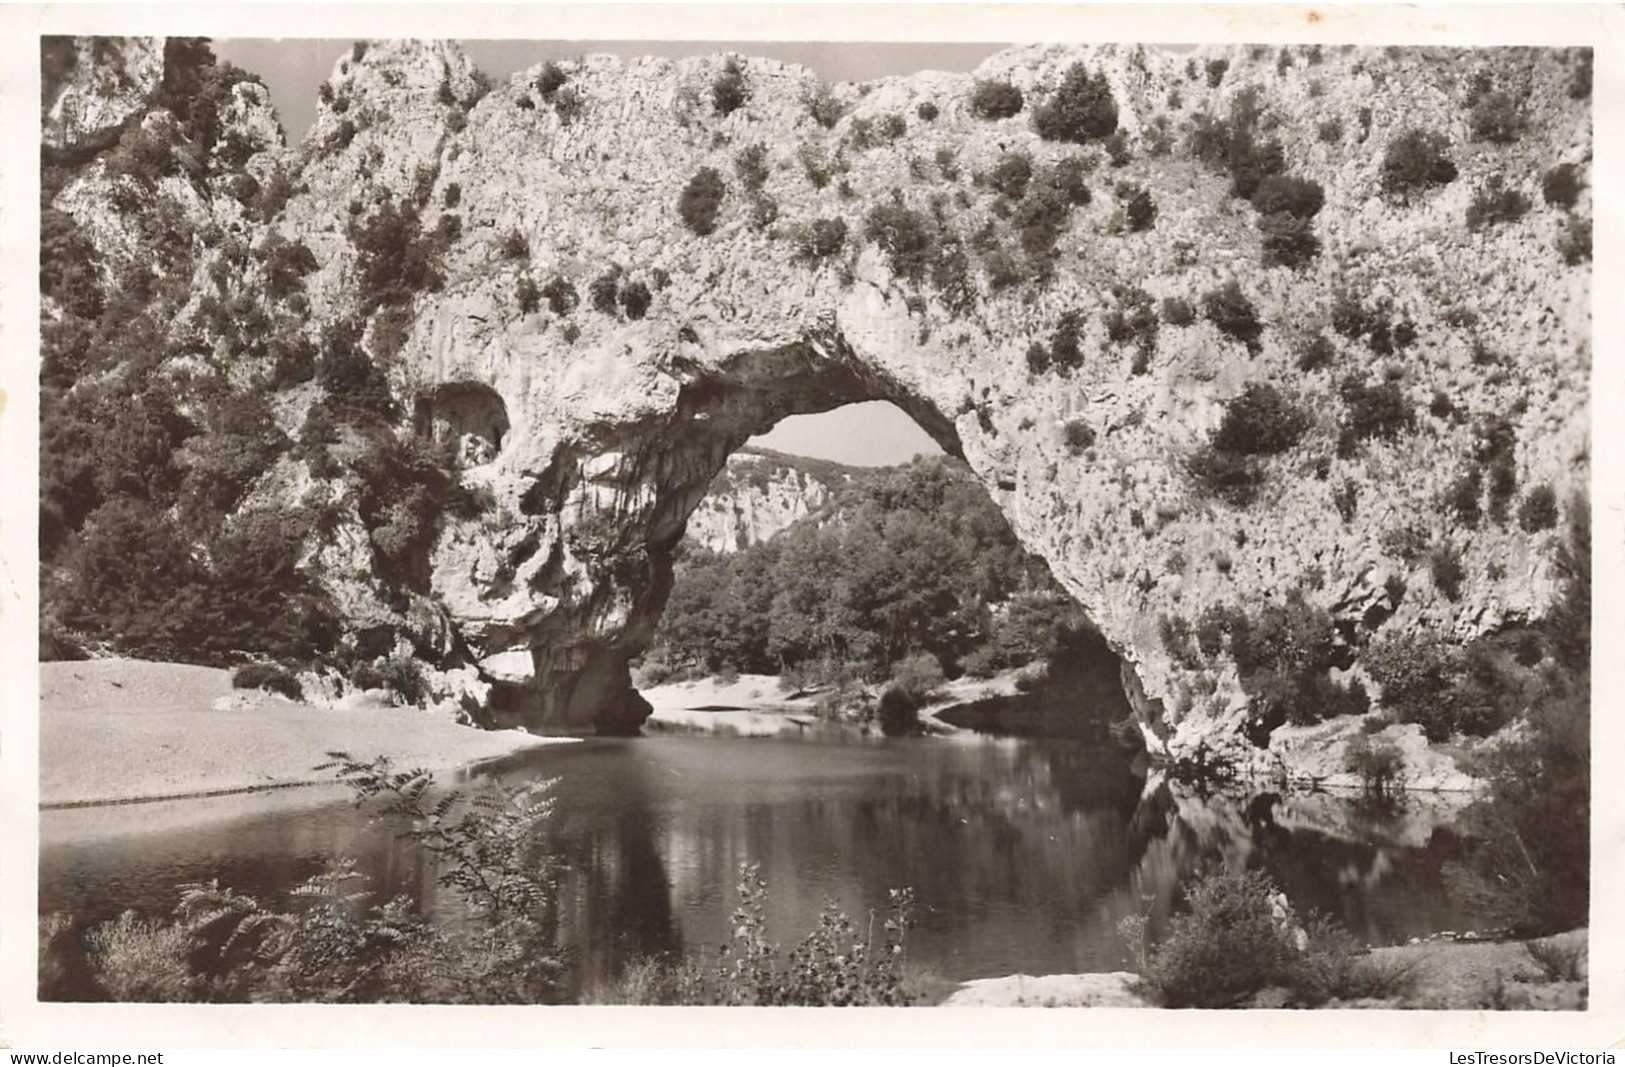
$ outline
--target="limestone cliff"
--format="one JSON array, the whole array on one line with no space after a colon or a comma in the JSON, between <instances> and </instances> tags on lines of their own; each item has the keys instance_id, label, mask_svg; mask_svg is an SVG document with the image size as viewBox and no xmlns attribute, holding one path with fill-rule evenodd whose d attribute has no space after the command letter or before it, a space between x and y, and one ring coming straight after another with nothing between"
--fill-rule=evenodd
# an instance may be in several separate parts
<instances>
[{"instance_id":1,"label":"limestone cliff","mask_svg":"<svg viewBox=\"0 0 1625 1067\"><path fill-rule=\"evenodd\" d=\"M852 476L836 464L805 461L797 457L747 448L730 456L723 469L712 482L707 494L688 516L685 536L688 542L717 553L731 553L768 540L792 524L817 512L831 500L832 491Z\"/></svg>"},{"instance_id":2,"label":"limestone cliff","mask_svg":"<svg viewBox=\"0 0 1625 1067\"><path fill-rule=\"evenodd\" d=\"M292 199L266 224L199 201L252 243L277 235L310 248L309 335L354 315L418 432L458 442L462 481L486 502L477 515L442 515L410 612L370 568L353 486L283 459L255 491L284 499L325 493L338 527L314 558L351 619L438 630L443 667L525 649L534 670L522 689L464 688L531 726L634 730L648 707L630 688L625 662L647 641L668 592L671 550L729 454L782 417L875 398L894 402L970 469L1124 660L1153 745L1240 747L1249 703L1224 649L1176 657L1167 625L1221 604L1249 611L1298 593L1348 626L1469 637L1543 615L1556 595L1553 524L1509 519L1504 504L1542 486L1561 504L1588 481L1589 265L1574 246L1591 197L1583 186L1566 209L1543 197L1543 173L1568 162L1584 183L1592 153L1587 57L1574 51L1234 47L1177 55L1137 46L1024 47L997 54L971 76L936 73L829 87L799 67L745 57L622 60L600 55L524 72L489 90L454 45L385 41L356 49L336 63L310 133L297 149L267 148L248 165L292 174ZM1191 468L1233 401L1253 383L1274 383L1308 416L1303 434L1265 463L1250 503L1204 491ZM388 354L354 229L389 206L411 205L422 234L438 236L440 280L412 294L404 339ZM1315 251L1283 263L1277 221L1234 193L1248 148L1268 171L1319 184L1325 203L1287 234ZM1413 129L1442 136L1452 179L1385 192L1385 157ZM1443 504L1466 473L1490 463L1483 426L1494 419L1502 514L1466 523ZM112 243L111 180L92 166L61 190L57 204ZM1113 103L1113 132L1052 136L1076 87ZM1406 412L1371 434L1350 430L1365 393L1381 387ZM98 109L60 100L48 107L47 143L83 140L74 119ZM1499 187L1527 209L1467 225L1476 201ZM317 393L310 383L284 392L278 420L295 429ZM1512 135L1474 119L1492 93L1512 112ZM1430 579L1428 549L1460 564L1456 582ZM1223 294L1232 281L1257 322L1247 329ZM1348 325L1350 304L1383 320Z\"/></svg>"}]
</instances>

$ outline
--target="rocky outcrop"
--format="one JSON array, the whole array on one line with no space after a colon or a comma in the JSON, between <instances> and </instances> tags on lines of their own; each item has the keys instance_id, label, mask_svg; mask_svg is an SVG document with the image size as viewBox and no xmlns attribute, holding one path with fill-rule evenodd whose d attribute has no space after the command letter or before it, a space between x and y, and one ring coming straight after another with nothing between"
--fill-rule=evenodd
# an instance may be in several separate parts
<instances>
[{"instance_id":1,"label":"rocky outcrop","mask_svg":"<svg viewBox=\"0 0 1625 1067\"><path fill-rule=\"evenodd\" d=\"M712 95L726 58L621 60L601 55L520 74L489 91L452 44L389 41L358 48L337 63L306 143L286 156L299 190L271 226L312 249L321 268L307 280L313 328L357 312L360 285L349 224L389 203L415 205L422 230L443 235L443 286L414 297L408 337L388 366L396 395L421 400L419 429L463 441L463 481L489 501L477 518L444 517L432 555L428 598L455 633L446 646L468 661L525 649L534 666L529 681L492 697L496 718L547 728L635 729L648 707L631 689L625 663L647 642L669 590L671 549L729 455L784 416L864 400L891 400L978 476L1026 546L1042 555L1125 663L1148 739L1176 754L1203 743L1241 749L1246 697L1224 652L1178 662L1163 640L1168 616L1193 619L1215 604L1250 609L1298 593L1346 623L1469 637L1543 614L1557 593L1556 530L1503 517L1466 524L1440 504L1464 473L1484 464L1484 420L1507 419L1517 492L1543 485L1561 502L1588 481L1589 265L1560 252L1570 215L1542 201L1544 171L1591 160L1590 103L1572 94L1579 54L1552 50L1229 48L1179 55L1133 46L1015 48L991 58L972 76L935 73L827 88L798 66L741 58L745 102L724 115ZM1320 254L1300 266L1264 265L1258 214L1195 149L1208 120L1250 111L1293 175L1320 183L1326 202L1309 227ZM1284 388L1310 417L1303 440L1272 460L1256 500L1242 508L1203 492L1189 469L1231 399L1258 381ZM1114 99L1118 140L1080 144L1041 138L1032 121L1079 62ZM1445 134L1458 178L1439 188L1402 197L1382 192L1384 152L1412 127ZM1347 379L1394 382L1412 419L1404 431L1339 448ZM1045 217L1010 186L1017 154L1039 178L1075 158L1094 196ZM1376 345L1333 329L1340 294L1406 324L1404 344ZM1522 126L1513 140L1476 136L1466 102L1488 86L1509 94ZM1474 195L1497 176L1533 205L1513 221L1468 228ZM1234 281L1258 315L1258 335L1242 339L1205 297ZM978 81L1007 81L1026 97L1015 117L980 118L970 102ZM1408 543L1446 550L1463 568L1459 588L1442 589ZM358 612L393 610L368 576L332 574ZM684 189L708 167L726 189L710 220L698 195ZM1150 344L1133 342L1135 308L1158 310ZM82 218L96 215L83 188L62 193ZM1077 325L1061 369L1052 365L1065 323ZM1332 346L1320 365L1302 357L1317 334ZM557 280L572 299L536 299Z\"/></svg>"},{"instance_id":2,"label":"rocky outcrop","mask_svg":"<svg viewBox=\"0 0 1625 1067\"><path fill-rule=\"evenodd\" d=\"M731 553L768 540L792 524L815 513L831 501L833 489L851 477L834 464L798 462L796 457L746 449L731 455L704 498L688 517L685 536L688 542L717 553Z\"/></svg>"},{"instance_id":3,"label":"rocky outcrop","mask_svg":"<svg viewBox=\"0 0 1625 1067\"><path fill-rule=\"evenodd\" d=\"M146 112L164 74L164 38L69 38L59 37L42 39L42 149L47 156L70 157L100 150L117 142L127 123Z\"/></svg>"}]
</instances>

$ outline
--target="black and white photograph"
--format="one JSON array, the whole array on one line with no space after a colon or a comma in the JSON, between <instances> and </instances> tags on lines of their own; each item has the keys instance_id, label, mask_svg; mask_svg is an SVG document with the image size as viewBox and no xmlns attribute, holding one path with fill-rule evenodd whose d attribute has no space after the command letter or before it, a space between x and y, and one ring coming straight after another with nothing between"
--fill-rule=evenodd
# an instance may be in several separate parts
<instances>
[{"instance_id":1,"label":"black and white photograph","mask_svg":"<svg viewBox=\"0 0 1625 1067\"><path fill-rule=\"evenodd\" d=\"M38 153L38 321L8 321L8 379L37 393L37 560L10 569L37 593L37 836L30 911L7 914L14 945L38 921L29 997L58 1014L123 1005L436 1005L571 1006L947 1008L895 1014L916 1029L984 1008L1141 1009L1160 1026L1317 1013L1473 1020L1594 1012L1593 923L1592 710L1593 410L1593 224L1619 207L1592 156L1609 12L1576 6L1533 42L1405 32L1390 44L1305 8L1230 38L1183 44L1176 25L1096 38L1063 7L958 33L945 9L920 8L912 35L732 36L717 16L695 33L472 17L465 36L369 17L364 35L289 18L240 33L36 32L38 127L8 132L12 161ZM997 1013L1001 1026L1088 1025L1088 1011ZM1617 541L1618 489L1597 504Z\"/></svg>"}]
</instances>

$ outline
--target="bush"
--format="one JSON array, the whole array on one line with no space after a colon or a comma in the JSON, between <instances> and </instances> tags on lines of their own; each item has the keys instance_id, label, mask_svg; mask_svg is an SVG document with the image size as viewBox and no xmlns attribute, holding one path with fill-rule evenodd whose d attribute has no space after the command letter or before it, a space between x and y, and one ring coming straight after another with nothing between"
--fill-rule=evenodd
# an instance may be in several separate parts
<instances>
[{"instance_id":1,"label":"bush","mask_svg":"<svg viewBox=\"0 0 1625 1067\"><path fill-rule=\"evenodd\" d=\"M1195 451L1187 462L1187 470L1201 491L1235 507L1248 507L1256 498L1258 489L1263 483L1266 471L1256 456L1238 455L1213 448L1209 445Z\"/></svg>"},{"instance_id":2,"label":"bush","mask_svg":"<svg viewBox=\"0 0 1625 1067\"><path fill-rule=\"evenodd\" d=\"M866 219L866 233L869 239L877 243L887 256L893 273L910 281L919 282L933 259L936 249L935 231L928 217L907 207L898 199L872 207Z\"/></svg>"},{"instance_id":3,"label":"bush","mask_svg":"<svg viewBox=\"0 0 1625 1067\"><path fill-rule=\"evenodd\" d=\"M1074 419L1068 421L1063 428L1063 439L1069 453L1074 456L1080 456L1095 444L1096 436L1094 430L1084 421L1080 419Z\"/></svg>"},{"instance_id":4,"label":"bush","mask_svg":"<svg viewBox=\"0 0 1625 1067\"><path fill-rule=\"evenodd\" d=\"M743 65L737 57L729 57L722 70L712 82L711 95L713 106L717 114L727 116L740 108L748 101L750 94Z\"/></svg>"},{"instance_id":5,"label":"bush","mask_svg":"<svg viewBox=\"0 0 1625 1067\"><path fill-rule=\"evenodd\" d=\"M1389 797L1400 787L1405 765L1403 754L1396 745L1388 741L1375 741L1361 733L1347 743L1344 759L1344 769L1360 778L1363 792L1369 797Z\"/></svg>"},{"instance_id":6,"label":"bush","mask_svg":"<svg viewBox=\"0 0 1625 1067\"><path fill-rule=\"evenodd\" d=\"M1475 231L1488 226L1514 222L1523 217L1531 207L1531 199L1520 191L1506 187L1498 175L1487 181L1476 190L1466 213L1466 223L1469 229Z\"/></svg>"},{"instance_id":7,"label":"bush","mask_svg":"<svg viewBox=\"0 0 1625 1067\"><path fill-rule=\"evenodd\" d=\"M805 259L826 259L838 253L844 246L848 232L847 224L842 217L816 219L800 236L798 254Z\"/></svg>"},{"instance_id":8,"label":"bush","mask_svg":"<svg viewBox=\"0 0 1625 1067\"><path fill-rule=\"evenodd\" d=\"M1321 245L1309 219L1284 212L1263 215L1258 221L1262 244L1262 261L1264 266L1284 266L1292 270L1308 265L1320 254Z\"/></svg>"},{"instance_id":9,"label":"bush","mask_svg":"<svg viewBox=\"0 0 1625 1067\"><path fill-rule=\"evenodd\" d=\"M744 187L751 192L756 192L762 189L769 177L769 173L766 163L767 150L764 144L759 142L751 144L735 155L735 171Z\"/></svg>"},{"instance_id":10,"label":"bush","mask_svg":"<svg viewBox=\"0 0 1625 1067\"><path fill-rule=\"evenodd\" d=\"M589 286L589 297L592 307L601 314L612 316L617 315L620 277L619 269L612 270L594 279Z\"/></svg>"},{"instance_id":11,"label":"bush","mask_svg":"<svg viewBox=\"0 0 1625 1067\"><path fill-rule=\"evenodd\" d=\"M1570 266L1576 266L1592 259L1592 244L1593 224L1591 219L1572 216L1566 222L1564 229L1558 240L1557 249L1564 263Z\"/></svg>"},{"instance_id":12,"label":"bush","mask_svg":"<svg viewBox=\"0 0 1625 1067\"><path fill-rule=\"evenodd\" d=\"M1456 729L1454 698L1463 658L1461 651L1436 634L1386 635L1369 644L1363 659L1366 670L1381 688L1381 703L1398 721L1420 723L1428 740L1435 742L1447 740Z\"/></svg>"},{"instance_id":13,"label":"bush","mask_svg":"<svg viewBox=\"0 0 1625 1067\"><path fill-rule=\"evenodd\" d=\"M1130 192L1125 207L1125 215L1129 232L1143 232L1152 228L1156 215L1156 207L1150 192L1143 188L1136 187Z\"/></svg>"},{"instance_id":14,"label":"bush","mask_svg":"<svg viewBox=\"0 0 1625 1067\"><path fill-rule=\"evenodd\" d=\"M1084 323L1083 313L1075 310L1070 310L1062 313L1052 334L1047 352L1049 361L1065 374L1081 367L1083 360L1081 340Z\"/></svg>"},{"instance_id":15,"label":"bush","mask_svg":"<svg viewBox=\"0 0 1625 1067\"><path fill-rule=\"evenodd\" d=\"M1470 126L1474 140L1503 144L1514 143L1521 137L1527 123L1519 103L1511 94L1499 90L1482 96L1471 109L1469 117Z\"/></svg>"},{"instance_id":16,"label":"bush","mask_svg":"<svg viewBox=\"0 0 1625 1067\"><path fill-rule=\"evenodd\" d=\"M821 84L806 100L808 112L817 124L825 129L831 129L837 124L844 113L844 108L829 86Z\"/></svg>"},{"instance_id":17,"label":"bush","mask_svg":"<svg viewBox=\"0 0 1625 1067\"><path fill-rule=\"evenodd\" d=\"M679 213L685 225L696 235L705 236L711 234L715 229L726 187L719 173L714 168L706 167L696 172L685 186L680 196L678 207Z\"/></svg>"},{"instance_id":18,"label":"bush","mask_svg":"<svg viewBox=\"0 0 1625 1067\"><path fill-rule=\"evenodd\" d=\"M863 932L832 902L825 904L815 928L783 959L778 946L767 939L768 889L754 864L741 865L738 887L739 904L731 919L732 938L709 967L702 957L637 961L627 969L614 989L592 998L605 1003L759 1006L901 1006L916 1000L903 979L904 947L913 905L912 890L889 890L889 917L881 921L882 941L875 943L872 925Z\"/></svg>"},{"instance_id":19,"label":"bush","mask_svg":"<svg viewBox=\"0 0 1625 1067\"><path fill-rule=\"evenodd\" d=\"M132 913L93 928L85 940L92 976L106 998L124 1001L542 1003L554 1002L563 966L553 943L555 860L537 850L538 828L551 811L544 785L490 790L472 798L430 790L430 775L420 770L397 772L383 759L364 764L334 752L330 764L363 802L371 804L428 854L443 891L435 903L441 926L427 920L409 895L367 909L357 906L367 889L352 861L330 856L327 868L293 889L280 905L242 894L216 882L184 884L169 923L143 921Z\"/></svg>"},{"instance_id":20,"label":"bush","mask_svg":"<svg viewBox=\"0 0 1625 1067\"><path fill-rule=\"evenodd\" d=\"M930 101L923 101L917 106L916 111L917 116L923 121L930 122L934 121L939 115L939 110L936 104Z\"/></svg>"},{"instance_id":21,"label":"bush","mask_svg":"<svg viewBox=\"0 0 1625 1067\"><path fill-rule=\"evenodd\" d=\"M1550 485L1540 484L1531 489L1524 499L1518 511L1518 521L1523 531L1531 533L1554 528L1557 524L1559 516L1555 494Z\"/></svg>"},{"instance_id":22,"label":"bush","mask_svg":"<svg viewBox=\"0 0 1625 1067\"><path fill-rule=\"evenodd\" d=\"M1251 198L1251 202L1261 215L1283 213L1301 219L1313 218L1324 206L1324 191L1319 182L1285 175L1269 175L1259 183Z\"/></svg>"},{"instance_id":23,"label":"bush","mask_svg":"<svg viewBox=\"0 0 1625 1067\"><path fill-rule=\"evenodd\" d=\"M502 240L501 253L504 259L513 260L528 260L530 254L528 241L522 233L515 229L509 231Z\"/></svg>"},{"instance_id":24,"label":"bush","mask_svg":"<svg viewBox=\"0 0 1625 1067\"><path fill-rule=\"evenodd\" d=\"M1118 109L1104 70L1091 77L1081 63L1074 63L1067 71L1059 88L1034 112L1033 127L1043 140L1082 143L1111 136L1118 128Z\"/></svg>"},{"instance_id":25,"label":"bush","mask_svg":"<svg viewBox=\"0 0 1625 1067\"><path fill-rule=\"evenodd\" d=\"M1222 421L1211 440L1213 447L1236 455L1276 455L1296 445L1311 424L1310 416L1297 402L1269 383L1254 382L1227 404Z\"/></svg>"},{"instance_id":26,"label":"bush","mask_svg":"<svg viewBox=\"0 0 1625 1067\"><path fill-rule=\"evenodd\" d=\"M1336 354L1334 344L1323 334L1318 333L1298 352L1297 367L1304 372L1311 372L1330 366L1334 360Z\"/></svg>"},{"instance_id":27,"label":"bush","mask_svg":"<svg viewBox=\"0 0 1625 1067\"><path fill-rule=\"evenodd\" d=\"M1033 172L1029 158L1023 153L1005 153L988 176L988 184L997 192L1013 200L1021 200L1025 193Z\"/></svg>"},{"instance_id":28,"label":"bush","mask_svg":"<svg viewBox=\"0 0 1625 1067\"><path fill-rule=\"evenodd\" d=\"M570 315L579 304L579 296L574 286L561 276L554 276L541 291L541 296L547 300L550 310L554 315L562 317Z\"/></svg>"},{"instance_id":29,"label":"bush","mask_svg":"<svg viewBox=\"0 0 1625 1067\"><path fill-rule=\"evenodd\" d=\"M565 86L569 79L569 75L557 60L548 60L543 65L534 83L535 89L544 101L551 103L556 93Z\"/></svg>"},{"instance_id":30,"label":"bush","mask_svg":"<svg viewBox=\"0 0 1625 1067\"><path fill-rule=\"evenodd\" d=\"M1233 279L1222 287L1211 291L1204 295L1202 303L1205 317L1224 334L1245 343L1250 353L1257 354L1262 348L1260 340L1262 329L1255 307L1242 291L1238 283Z\"/></svg>"},{"instance_id":31,"label":"bush","mask_svg":"<svg viewBox=\"0 0 1625 1067\"><path fill-rule=\"evenodd\" d=\"M559 91L553 99L553 109L562 127L568 127L574 124L583 114L586 104L586 97L576 86L569 86Z\"/></svg>"},{"instance_id":32,"label":"bush","mask_svg":"<svg viewBox=\"0 0 1625 1067\"><path fill-rule=\"evenodd\" d=\"M1207 61L1205 67L1205 72L1207 84L1210 89L1217 89L1221 84L1229 66L1229 60L1224 58L1217 58Z\"/></svg>"},{"instance_id":33,"label":"bush","mask_svg":"<svg viewBox=\"0 0 1625 1067\"><path fill-rule=\"evenodd\" d=\"M1049 185L1056 190L1067 203L1076 206L1087 206L1091 201L1092 195L1087 183L1089 168L1088 161L1080 155L1073 155L1057 161L1049 172L1048 181Z\"/></svg>"},{"instance_id":34,"label":"bush","mask_svg":"<svg viewBox=\"0 0 1625 1067\"><path fill-rule=\"evenodd\" d=\"M1483 477L1478 467L1472 467L1455 480L1445 495L1443 502L1445 509L1452 514L1468 529L1477 529L1482 517L1480 502L1483 491Z\"/></svg>"},{"instance_id":35,"label":"bush","mask_svg":"<svg viewBox=\"0 0 1625 1067\"><path fill-rule=\"evenodd\" d=\"M521 314L526 315L532 314L539 310L542 294L532 278L527 275L522 275L516 280L515 295Z\"/></svg>"},{"instance_id":36,"label":"bush","mask_svg":"<svg viewBox=\"0 0 1625 1067\"><path fill-rule=\"evenodd\" d=\"M970 107L972 114L979 118L990 120L1007 118L1020 112L1024 105L1024 97L1020 89L1005 81L981 80L974 85L970 99Z\"/></svg>"},{"instance_id":37,"label":"bush","mask_svg":"<svg viewBox=\"0 0 1625 1067\"><path fill-rule=\"evenodd\" d=\"M304 699L302 687L293 673L278 664L272 663L247 663L234 669L231 678L233 688L246 689L262 689L279 694L296 701Z\"/></svg>"},{"instance_id":38,"label":"bush","mask_svg":"<svg viewBox=\"0 0 1625 1067\"><path fill-rule=\"evenodd\" d=\"M1397 382L1388 381L1372 386L1361 382L1358 376L1350 376L1339 385L1339 395L1346 407L1340 435L1339 453L1350 456L1359 443L1373 438L1392 439L1414 428L1415 418L1414 411Z\"/></svg>"},{"instance_id":39,"label":"bush","mask_svg":"<svg viewBox=\"0 0 1625 1067\"><path fill-rule=\"evenodd\" d=\"M1190 302L1181 297L1168 297L1161 304L1162 318L1167 324L1178 327L1184 327L1193 324L1195 320L1195 311Z\"/></svg>"},{"instance_id":40,"label":"bush","mask_svg":"<svg viewBox=\"0 0 1625 1067\"><path fill-rule=\"evenodd\" d=\"M1186 888L1183 911L1170 920L1167 936L1151 950L1145 962L1145 981L1163 1007L1233 1008L1264 987L1288 984L1298 959L1291 923L1277 918L1273 899L1279 894L1265 873L1225 870L1204 876Z\"/></svg>"},{"instance_id":41,"label":"bush","mask_svg":"<svg viewBox=\"0 0 1625 1067\"><path fill-rule=\"evenodd\" d=\"M643 318L649 307L652 299L651 294L646 284L640 280L628 283L619 290L619 302L621 309L628 320L639 320Z\"/></svg>"},{"instance_id":42,"label":"bush","mask_svg":"<svg viewBox=\"0 0 1625 1067\"><path fill-rule=\"evenodd\" d=\"M1383 160L1381 171L1381 186L1384 193L1401 197L1451 183L1458 175L1457 167L1448 155L1449 141L1444 135L1411 127L1397 135L1390 143Z\"/></svg>"},{"instance_id":43,"label":"bush","mask_svg":"<svg viewBox=\"0 0 1625 1067\"><path fill-rule=\"evenodd\" d=\"M349 236L357 250L357 280L362 311L366 313L383 306L409 305L416 293L438 291L444 282L440 267L441 242L423 235L416 209L387 200L367 221L351 224Z\"/></svg>"},{"instance_id":44,"label":"bush","mask_svg":"<svg viewBox=\"0 0 1625 1067\"><path fill-rule=\"evenodd\" d=\"M1573 209L1584 186L1578 167L1575 163L1564 163L1548 169L1544 174L1542 180L1542 190L1545 203L1566 210Z\"/></svg>"}]
</instances>

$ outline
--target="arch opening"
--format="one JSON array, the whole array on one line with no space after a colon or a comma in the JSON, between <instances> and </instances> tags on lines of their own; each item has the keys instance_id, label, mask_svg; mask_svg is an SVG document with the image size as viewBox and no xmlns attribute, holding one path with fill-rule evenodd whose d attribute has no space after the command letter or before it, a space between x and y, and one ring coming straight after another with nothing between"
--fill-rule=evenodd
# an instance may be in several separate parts
<instances>
[{"instance_id":1,"label":"arch opening","mask_svg":"<svg viewBox=\"0 0 1625 1067\"><path fill-rule=\"evenodd\" d=\"M528 654L527 670L497 680L488 712L494 724L636 734L653 709L634 687L629 665L649 648L673 593L674 573L692 517L734 457L752 440L790 416L816 414L878 399L896 406L942 450L938 465L954 464L957 495L980 497L978 523L998 525L1011 548L1040 569L1048 592L1065 598L1086 630L1093 627L1036 556L1028 557L991 496L986 481L966 464L956 422L920 393L857 360L839 344L808 341L716 360L672 361L671 372L681 380L676 403L642 421L592 426L554 451L547 469L533 476L520 505L527 514L557 518L559 535L550 546L544 537L515 547L538 558L555 553L531 574L532 589L544 582L557 600L551 610L503 631L485 634L486 653L521 649ZM915 650L913 637L892 638L883 653L863 664L875 676ZM950 675L964 673L964 649L934 650ZM1095 661L1109 658L1114 675L1125 668L1096 633ZM1007 606L978 604L984 622ZM927 561L925 569L952 570L955 565ZM1121 679L1113 679L1119 702L1123 702Z\"/></svg>"}]
</instances>

